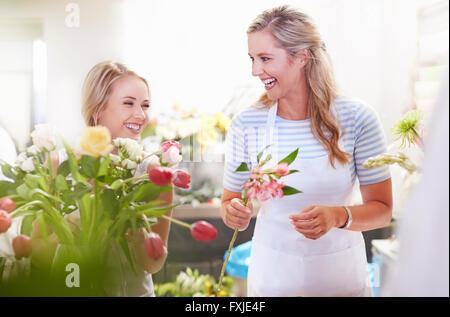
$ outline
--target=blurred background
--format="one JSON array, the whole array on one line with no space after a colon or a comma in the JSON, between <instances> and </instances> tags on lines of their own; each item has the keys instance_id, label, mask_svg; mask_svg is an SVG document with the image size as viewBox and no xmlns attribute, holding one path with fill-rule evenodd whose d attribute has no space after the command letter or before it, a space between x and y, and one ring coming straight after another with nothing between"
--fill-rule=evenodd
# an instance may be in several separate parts
<instances>
[{"instance_id":1,"label":"blurred background","mask_svg":"<svg viewBox=\"0 0 450 317\"><path fill-rule=\"evenodd\" d=\"M257 1L175 0L82 0L74 1L52 0L0 0L0 133L7 133L12 137L18 154L30 144L30 133L38 123L51 123L72 144L85 128L81 113L80 99L82 82L89 69L101 60L121 61L149 81L152 96L151 121L145 135L151 141L167 139L193 140L197 147L183 154L202 167L202 171L193 172L196 167L190 163L185 164L193 173L193 190L179 194L182 201L190 204L193 209L184 211L183 217L195 219L205 217L216 218L224 240L208 247L190 249L192 257L181 253L187 248L175 243L185 238L171 233L173 256L157 279L167 281L188 264L216 276L232 231L221 225L218 208L221 191L221 158L223 141L229 121L236 112L252 104L265 91L259 80L251 76L251 64L247 54L246 30L251 21L263 10L282 4L290 4L308 13L314 18L333 61L338 82L344 93L363 100L375 108L380 116L388 142L392 142L391 126L409 109L423 109L426 119L432 110L442 77L448 67L449 27L449 2L440 0L261 0ZM402 176L392 167L395 195L396 203L395 216L400 211L404 194ZM392 232L378 232L369 239L367 250L370 262L372 254L371 238L388 238ZM251 240L251 228L237 240L243 242ZM3 154L4 160L14 160L13 155Z\"/></svg>"}]
</instances>

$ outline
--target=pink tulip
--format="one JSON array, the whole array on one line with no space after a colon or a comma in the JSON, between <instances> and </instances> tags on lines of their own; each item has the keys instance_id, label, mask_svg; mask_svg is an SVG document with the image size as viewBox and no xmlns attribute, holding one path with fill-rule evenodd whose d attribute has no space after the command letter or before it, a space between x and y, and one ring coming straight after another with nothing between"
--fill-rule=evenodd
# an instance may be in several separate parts
<instances>
[{"instance_id":1,"label":"pink tulip","mask_svg":"<svg viewBox=\"0 0 450 317\"><path fill-rule=\"evenodd\" d=\"M3 233L7 231L11 225L12 223L12 218L10 214L6 211L4 210L0 210L0 233Z\"/></svg>"},{"instance_id":2,"label":"pink tulip","mask_svg":"<svg viewBox=\"0 0 450 317\"><path fill-rule=\"evenodd\" d=\"M19 259L23 257L27 257L31 254L32 248L31 238L25 235L20 235L15 237L12 241L12 245L15 255L16 258Z\"/></svg>"},{"instance_id":3,"label":"pink tulip","mask_svg":"<svg viewBox=\"0 0 450 317\"><path fill-rule=\"evenodd\" d=\"M189 187L190 182L191 178L190 174L185 171L181 170L175 170L175 177L173 181L173 184L177 187L188 189Z\"/></svg>"},{"instance_id":4,"label":"pink tulip","mask_svg":"<svg viewBox=\"0 0 450 317\"><path fill-rule=\"evenodd\" d=\"M289 174L289 170L288 163L287 163L284 162L277 165L274 172L280 176L285 176Z\"/></svg>"},{"instance_id":5,"label":"pink tulip","mask_svg":"<svg viewBox=\"0 0 450 317\"><path fill-rule=\"evenodd\" d=\"M145 239L144 243L145 249L149 257L155 260L159 259L165 255L165 247L163 242L161 238L157 233L151 232L150 232L148 237Z\"/></svg>"},{"instance_id":6,"label":"pink tulip","mask_svg":"<svg viewBox=\"0 0 450 317\"><path fill-rule=\"evenodd\" d=\"M175 146L179 149L177 150L181 150L181 146L180 145L177 141L171 140L170 141L166 141L161 144L161 147L163 152L167 152L172 146Z\"/></svg>"},{"instance_id":7,"label":"pink tulip","mask_svg":"<svg viewBox=\"0 0 450 317\"><path fill-rule=\"evenodd\" d=\"M196 241L208 242L214 240L218 235L218 233L215 227L209 223L205 221L198 221L193 224L192 225L191 230L191 234Z\"/></svg>"},{"instance_id":8,"label":"pink tulip","mask_svg":"<svg viewBox=\"0 0 450 317\"><path fill-rule=\"evenodd\" d=\"M11 212L15 209L15 202L11 199L7 197L0 199L0 210L4 210L10 213Z\"/></svg>"},{"instance_id":9,"label":"pink tulip","mask_svg":"<svg viewBox=\"0 0 450 317\"><path fill-rule=\"evenodd\" d=\"M263 177L264 176L264 172L262 170L258 165L257 167L253 168L250 173L250 179L259 179Z\"/></svg>"},{"instance_id":10,"label":"pink tulip","mask_svg":"<svg viewBox=\"0 0 450 317\"><path fill-rule=\"evenodd\" d=\"M166 167L156 167L158 168L153 168L149 170L148 175L149 173L149 178L152 183L158 186L162 186L169 185L173 179L174 175L171 169Z\"/></svg>"}]
</instances>

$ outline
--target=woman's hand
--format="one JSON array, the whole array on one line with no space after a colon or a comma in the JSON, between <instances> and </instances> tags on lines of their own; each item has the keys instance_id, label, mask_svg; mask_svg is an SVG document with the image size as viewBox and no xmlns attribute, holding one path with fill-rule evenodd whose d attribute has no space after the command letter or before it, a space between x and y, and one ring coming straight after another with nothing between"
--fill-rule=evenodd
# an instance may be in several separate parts
<instances>
[{"instance_id":1,"label":"woman's hand","mask_svg":"<svg viewBox=\"0 0 450 317\"><path fill-rule=\"evenodd\" d=\"M345 209L341 207L317 206L310 206L297 214L289 216L292 225L294 226L295 230L309 239L315 240L321 237L334 227L340 227L345 224L347 215Z\"/></svg>"},{"instance_id":2,"label":"woman's hand","mask_svg":"<svg viewBox=\"0 0 450 317\"><path fill-rule=\"evenodd\" d=\"M250 199L248 202L247 206L244 206L242 199L234 198L229 201L224 203L224 208L223 219L225 224L229 227L233 229L239 229L239 231L245 230L248 226L253 213L253 206Z\"/></svg>"}]
</instances>

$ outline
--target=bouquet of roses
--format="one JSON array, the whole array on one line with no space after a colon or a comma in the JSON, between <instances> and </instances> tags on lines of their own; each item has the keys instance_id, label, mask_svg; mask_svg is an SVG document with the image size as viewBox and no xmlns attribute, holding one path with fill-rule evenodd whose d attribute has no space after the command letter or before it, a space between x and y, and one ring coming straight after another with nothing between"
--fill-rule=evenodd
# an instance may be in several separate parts
<instances>
[{"instance_id":1,"label":"bouquet of roses","mask_svg":"<svg viewBox=\"0 0 450 317\"><path fill-rule=\"evenodd\" d=\"M169 217L164 214L177 205L164 205L163 201L157 200L160 195L172 190L171 184L183 188L189 188L190 175L182 170L174 169L181 160L180 145L175 141L167 141L161 144L161 150L147 155L140 144L134 140L117 138L112 141L108 129L100 126L87 128L74 149L63 140L67 159L53 167L50 153L56 149L56 134L53 128L47 125L38 125L31 135L34 144L18 156L17 163L13 166L0 161L3 174L11 180L0 181L0 234L9 230L14 218L20 218L19 233L11 242L16 259L27 258L32 266L56 276L65 272L67 263L76 263L85 268L83 272L89 287L89 295L94 294L101 288L101 274L107 262L112 260L110 252L112 245L119 244L133 270L136 271L136 264L128 243L130 237L140 228L145 228L149 233L144 242L145 249L149 257L155 261L164 260L167 252L159 235L151 230L151 226L157 223L160 217L189 228L194 238L200 241L209 241L217 237L217 231L208 223L201 221L191 225ZM8 278L0 275L4 282Z\"/></svg>"},{"instance_id":2,"label":"bouquet of roses","mask_svg":"<svg viewBox=\"0 0 450 317\"><path fill-rule=\"evenodd\" d=\"M286 185L282 182L278 182L281 178L300 171L296 170L289 170L289 166L296 158L298 154L298 148L292 152L274 166L275 167L265 168L265 166L272 158L271 154L267 155L263 160L262 157L263 153L270 145L264 148L257 156L257 164L250 170L248 166L245 162L241 163L235 172L250 172L250 178L242 187L242 198L245 207L247 204L249 199L257 199L261 201L265 201L277 197L281 198L285 196L301 193L301 191ZM226 258L223 264L219 280L219 285L218 290L220 291L222 287L222 282L226 265L229 259L230 254L238 233L238 229L236 229L234 233L228 249Z\"/></svg>"}]
</instances>

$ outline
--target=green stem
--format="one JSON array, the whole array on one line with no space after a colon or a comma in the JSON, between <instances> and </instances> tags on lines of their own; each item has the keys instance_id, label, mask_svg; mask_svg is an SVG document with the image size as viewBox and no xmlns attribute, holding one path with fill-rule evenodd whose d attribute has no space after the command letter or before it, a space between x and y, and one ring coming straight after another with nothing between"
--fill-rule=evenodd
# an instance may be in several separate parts
<instances>
[{"instance_id":1,"label":"green stem","mask_svg":"<svg viewBox=\"0 0 450 317\"><path fill-rule=\"evenodd\" d=\"M143 180L148 179L148 175L146 174L143 175L138 177L129 178L123 181L123 184L126 183L134 181Z\"/></svg>"},{"instance_id":2,"label":"green stem","mask_svg":"<svg viewBox=\"0 0 450 317\"><path fill-rule=\"evenodd\" d=\"M146 228L149 233L152 231L149 223L146 216L143 214L141 214L141 218L142 218L145 224Z\"/></svg>"},{"instance_id":3,"label":"green stem","mask_svg":"<svg viewBox=\"0 0 450 317\"><path fill-rule=\"evenodd\" d=\"M27 203L16 209L12 212L10 213L11 217L15 217L13 216L20 211L24 210L27 207L33 205L42 204L42 202L37 200L36 201L32 201Z\"/></svg>"},{"instance_id":4,"label":"green stem","mask_svg":"<svg viewBox=\"0 0 450 317\"><path fill-rule=\"evenodd\" d=\"M161 215L160 217L167 220L179 225L182 226L187 227L185 228L191 229L192 227L193 226L187 223L176 219L168 216L166 215Z\"/></svg>"},{"instance_id":5,"label":"green stem","mask_svg":"<svg viewBox=\"0 0 450 317\"><path fill-rule=\"evenodd\" d=\"M220 291L222 287L222 281L224 276L225 270L227 264L233 247L239 230L237 229L235 229L233 236L230 242L226 258L222 266L221 273L219 279L219 283L218 290ZM248 201L248 197L245 196L247 195L243 195L243 200L244 206L247 206Z\"/></svg>"},{"instance_id":6,"label":"green stem","mask_svg":"<svg viewBox=\"0 0 450 317\"><path fill-rule=\"evenodd\" d=\"M235 229L234 233L229 245L226 258L224 262L222 267L221 272L219 279L219 283L218 290L220 291L222 288L222 281L224 276L226 264L227 264L233 247L239 230L237 229Z\"/></svg>"},{"instance_id":7,"label":"green stem","mask_svg":"<svg viewBox=\"0 0 450 317\"><path fill-rule=\"evenodd\" d=\"M151 155L155 155L161 152L160 151L159 149L158 151L156 151L143 157L142 161L143 161L149 157L153 156Z\"/></svg>"}]
</instances>

